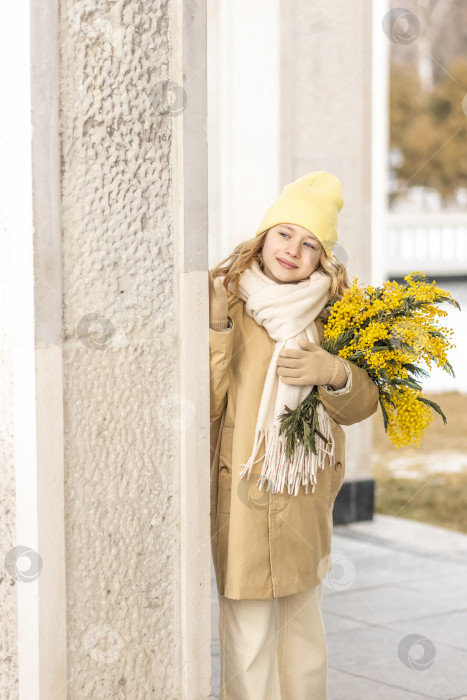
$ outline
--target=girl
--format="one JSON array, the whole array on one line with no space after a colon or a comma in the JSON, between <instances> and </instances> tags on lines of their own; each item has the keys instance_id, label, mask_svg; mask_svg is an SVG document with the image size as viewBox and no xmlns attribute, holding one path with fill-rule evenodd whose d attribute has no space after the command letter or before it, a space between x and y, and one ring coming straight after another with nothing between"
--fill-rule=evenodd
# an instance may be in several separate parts
<instances>
[{"instance_id":1,"label":"girl","mask_svg":"<svg viewBox=\"0 0 467 700\"><path fill-rule=\"evenodd\" d=\"M345 267L332 256L337 237L337 215L343 204L340 180L325 171L309 173L286 186L268 211L254 238L243 243L209 273L210 315L211 465L211 527L212 551L220 605L221 700L324 700L327 696L327 647L321 611L322 582L331 567L332 509L345 474L345 435L341 426L359 422L377 411L378 389L364 370L321 349L323 325L319 317L329 297L340 297L349 285ZM286 406L294 410L317 384L320 397L318 453L305 455L302 444L296 446L292 460L286 460L283 435L279 436L279 416Z\"/></svg>"}]
</instances>

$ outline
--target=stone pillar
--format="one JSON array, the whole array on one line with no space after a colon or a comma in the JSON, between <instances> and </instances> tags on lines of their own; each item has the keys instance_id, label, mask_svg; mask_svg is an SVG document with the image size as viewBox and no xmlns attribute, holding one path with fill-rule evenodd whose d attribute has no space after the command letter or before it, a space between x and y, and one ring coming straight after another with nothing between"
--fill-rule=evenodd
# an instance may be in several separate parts
<instances>
[{"instance_id":1,"label":"stone pillar","mask_svg":"<svg viewBox=\"0 0 467 700\"><path fill-rule=\"evenodd\" d=\"M352 3L341 0L327 4L314 0L304 3L299 0L288 0L281 3L281 130L280 163L281 186L308 171L326 170L336 175L343 183L344 205L339 217L339 244L335 252L347 266L349 277L358 276L360 283L371 283L372 243L371 209L372 154L371 147L372 4L370 0ZM347 439L345 483L337 498L334 513L336 523L372 518L374 485L370 473L371 425L368 420L354 426L345 427Z\"/></svg>"},{"instance_id":2,"label":"stone pillar","mask_svg":"<svg viewBox=\"0 0 467 700\"><path fill-rule=\"evenodd\" d=\"M68 698L209 698L210 690L209 384L208 353L206 74L206 18L203 0L136 0L101 3L96 0L23 0L0 7L0 82L5 98L0 107L1 142L0 191L2 242L0 293L2 403L2 485L4 573L1 585L3 654L11 663L3 664L1 684L22 700L58 700Z\"/></svg>"},{"instance_id":3,"label":"stone pillar","mask_svg":"<svg viewBox=\"0 0 467 700\"><path fill-rule=\"evenodd\" d=\"M65 698L67 685L66 632L64 481L63 367L60 341L62 312L59 208L58 65L56 60L57 44L58 6L56 2L24 2L3 4L0 12L2 97L0 113L2 140L1 174L0 179L2 262L0 309L2 333L2 427L5 431L1 464L2 504L2 675L1 684L11 698L31 699L52 697Z\"/></svg>"}]
</instances>

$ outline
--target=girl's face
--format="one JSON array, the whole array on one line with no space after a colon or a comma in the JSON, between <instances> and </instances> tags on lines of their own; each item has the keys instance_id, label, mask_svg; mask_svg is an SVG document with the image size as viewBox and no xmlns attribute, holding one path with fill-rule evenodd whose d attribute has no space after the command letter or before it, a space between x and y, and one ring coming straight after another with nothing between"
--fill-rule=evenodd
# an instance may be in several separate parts
<instances>
[{"instance_id":1,"label":"girl's face","mask_svg":"<svg viewBox=\"0 0 467 700\"><path fill-rule=\"evenodd\" d=\"M264 265L264 274L277 283L291 283L300 281L308 277L318 266L322 250L322 246L318 239L306 229L296 224L283 223L271 227L266 235L263 245L262 254Z\"/></svg>"}]
</instances>

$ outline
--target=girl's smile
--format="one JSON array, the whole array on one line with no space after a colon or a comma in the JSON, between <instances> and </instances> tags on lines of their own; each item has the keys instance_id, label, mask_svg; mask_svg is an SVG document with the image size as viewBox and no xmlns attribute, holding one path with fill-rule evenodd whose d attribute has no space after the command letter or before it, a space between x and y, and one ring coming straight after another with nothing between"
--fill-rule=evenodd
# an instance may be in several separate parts
<instances>
[{"instance_id":1,"label":"girl's smile","mask_svg":"<svg viewBox=\"0 0 467 700\"><path fill-rule=\"evenodd\" d=\"M277 258L277 259L282 266L287 268L290 269L297 268L297 265L289 263L284 260L280 258Z\"/></svg>"},{"instance_id":2,"label":"girl's smile","mask_svg":"<svg viewBox=\"0 0 467 700\"><path fill-rule=\"evenodd\" d=\"M308 277L318 266L322 250L321 244L315 236L305 228L295 224L283 223L271 227L266 235L262 250L264 274L277 283L290 283L300 281Z\"/></svg>"}]
</instances>

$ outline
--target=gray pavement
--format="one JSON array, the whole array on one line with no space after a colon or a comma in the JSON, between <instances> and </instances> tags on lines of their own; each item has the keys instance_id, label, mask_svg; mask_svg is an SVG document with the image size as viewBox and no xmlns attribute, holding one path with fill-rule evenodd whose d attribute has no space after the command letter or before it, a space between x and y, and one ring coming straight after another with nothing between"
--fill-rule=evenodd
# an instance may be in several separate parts
<instances>
[{"instance_id":1,"label":"gray pavement","mask_svg":"<svg viewBox=\"0 0 467 700\"><path fill-rule=\"evenodd\" d=\"M467 535L410 520L377 514L372 521L334 526L332 549L333 568L324 581L323 614L328 646L328 700L467 700ZM212 698L217 700L219 691L218 600L213 568L212 570ZM419 645L416 635L423 640Z\"/></svg>"}]
</instances>

